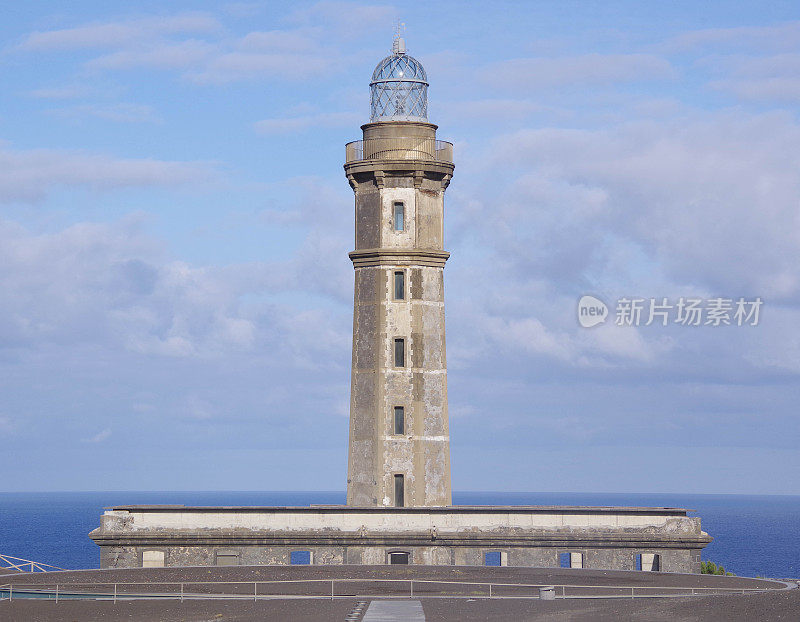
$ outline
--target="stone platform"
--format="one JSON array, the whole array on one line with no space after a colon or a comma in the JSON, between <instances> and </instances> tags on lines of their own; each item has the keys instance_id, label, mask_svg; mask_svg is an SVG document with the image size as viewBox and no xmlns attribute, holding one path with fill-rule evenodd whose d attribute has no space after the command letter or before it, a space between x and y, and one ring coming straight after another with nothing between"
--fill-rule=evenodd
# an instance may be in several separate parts
<instances>
[{"instance_id":1,"label":"stone platform","mask_svg":"<svg viewBox=\"0 0 800 622\"><path fill-rule=\"evenodd\" d=\"M474 566L492 565L556 568L565 564L574 568L699 573L700 552L712 539L701 530L699 517L688 517L689 510L678 508L624 507L519 506L379 507L324 506L296 507L201 507L150 505L128 505L109 508L90 537L101 547L101 568L122 568L172 566L281 565L308 563L315 565L367 564L371 565L392 564Z\"/></svg>"}]
</instances>

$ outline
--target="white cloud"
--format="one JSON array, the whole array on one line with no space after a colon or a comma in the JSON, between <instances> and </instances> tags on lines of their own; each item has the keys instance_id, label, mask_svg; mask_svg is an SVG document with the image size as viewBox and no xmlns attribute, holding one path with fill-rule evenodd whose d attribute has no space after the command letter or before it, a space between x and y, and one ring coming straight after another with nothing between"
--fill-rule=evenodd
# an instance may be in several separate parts
<instances>
[{"instance_id":1,"label":"white cloud","mask_svg":"<svg viewBox=\"0 0 800 622\"><path fill-rule=\"evenodd\" d=\"M0 291L14 293L0 298L0 347L32 350L71 343L71 347L91 346L114 352L128 352L146 356L191 359L205 359L223 356L250 356L269 351L276 361L314 369L329 362L331 350L348 351L349 321L342 324L329 308L349 310L352 300L352 271L342 250L349 244L350 227L331 206L349 198L346 188L339 194L313 180L295 180L287 182L300 193L293 224L305 231L305 238L289 257L273 263L241 263L222 267L198 266L165 258L158 242L143 232L141 219L131 218L112 224L81 223L48 233L34 233L10 221L0 221ZM327 300L327 311L318 310L319 302L310 309L277 297L290 292Z\"/></svg>"},{"instance_id":2,"label":"white cloud","mask_svg":"<svg viewBox=\"0 0 800 622\"><path fill-rule=\"evenodd\" d=\"M172 34L212 32L220 28L220 24L212 16L202 13L185 13L172 16L154 17L124 20L114 22L94 23L72 28L30 33L17 47L24 51L50 51L95 48L118 48Z\"/></svg>"},{"instance_id":3,"label":"white cloud","mask_svg":"<svg viewBox=\"0 0 800 622\"><path fill-rule=\"evenodd\" d=\"M333 112L329 113L320 113L304 116L281 118L267 119L256 122L254 126L257 132L268 135L273 134L285 134L304 131L312 128L350 126L358 124L360 118L358 114L343 112Z\"/></svg>"},{"instance_id":4,"label":"white cloud","mask_svg":"<svg viewBox=\"0 0 800 622\"><path fill-rule=\"evenodd\" d=\"M70 118L77 118L92 117L110 121L126 123L160 123L161 119L154 108L148 105L121 102L119 103L108 103L82 104L64 108L54 109L48 112Z\"/></svg>"},{"instance_id":5,"label":"white cloud","mask_svg":"<svg viewBox=\"0 0 800 622\"><path fill-rule=\"evenodd\" d=\"M50 149L14 150L0 142L0 203L14 201L37 201L42 199L52 190L59 187L87 186L91 188L104 189L144 186L172 186L207 180L214 170L209 164L148 159L123 159L105 155Z\"/></svg>"},{"instance_id":6,"label":"white cloud","mask_svg":"<svg viewBox=\"0 0 800 622\"><path fill-rule=\"evenodd\" d=\"M149 67L163 69L182 69L196 66L213 53L217 47L203 41L188 40L179 42L165 42L127 49L118 51L92 59L87 64L88 69L103 70L126 69L141 67Z\"/></svg>"},{"instance_id":7,"label":"white cloud","mask_svg":"<svg viewBox=\"0 0 800 622\"><path fill-rule=\"evenodd\" d=\"M710 47L717 49L724 48L795 49L800 45L800 21L794 21L768 26L747 26L727 28L712 28L692 31L681 34L668 40L663 47L670 51L676 52L691 51L699 48Z\"/></svg>"},{"instance_id":8,"label":"white cloud","mask_svg":"<svg viewBox=\"0 0 800 622\"><path fill-rule=\"evenodd\" d=\"M800 78L792 76L784 77L770 77L759 79L733 79L712 81L709 85L713 88L729 92L744 100L755 101L766 101L790 103L800 103Z\"/></svg>"},{"instance_id":9,"label":"white cloud","mask_svg":"<svg viewBox=\"0 0 800 622\"><path fill-rule=\"evenodd\" d=\"M29 93L30 96L42 99L75 99L83 97L92 92L84 86L69 86L35 89Z\"/></svg>"},{"instance_id":10,"label":"white cloud","mask_svg":"<svg viewBox=\"0 0 800 622\"><path fill-rule=\"evenodd\" d=\"M315 54L234 52L227 52L216 56L198 70L189 74L190 79L202 84L223 84L231 82L267 77L295 81L329 73L338 64L338 57L319 52Z\"/></svg>"},{"instance_id":11,"label":"white cloud","mask_svg":"<svg viewBox=\"0 0 800 622\"><path fill-rule=\"evenodd\" d=\"M441 112L441 117L453 121L461 119L478 119L487 123L498 121L518 120L543 109L542 105L529 100L517 99L484 99L480 100L458 100L437 103L437 107Z\"/></svg>"},{"instance_id":12,"label":"white cloud","mask_svg":"<svg viewBox=\"0 0 800 622\"><path fill-rule=\"evenodd\" d=\"M89 443L101 443L109 438L112 434L112 430L110 428L106 428L89 438L83 440Z\"/></svg>"},{"instance_id":13,"label":"white cloud","mask_svg":"<svg viewBox=\"0 0 800 622\"><path fill-rule=\"evenodd\" d=\"M365 5L357 2L335 1L321 1L308 8L298 10L289 18L291 22L302 23L320 23L329 24L334 31L347 36L361 35L367 27L384 27L388 35L399 14L397 9L390 5Z\"/></svg>"},{"instance_id":14,"label":"white cloud","mask_svg":"<svg viewBox=\"0 0 800 622\"><path fill-rule=\"evenodd\" d=\"M547 129L522 131L497 141L492 157L497 167L524 167L528 170L510 186L510 194L493 214L498 235L519 258L519 244L530 243L538 258L556 260L551 269L563 274L572 264L571 274L602 274L603 237L637 247L671 279L715 291L783 298L797 297L800 286L795 265L800 257L800 240L797 236L800 152L800 128L788 114L752 115L732 113L681 119L668 124L645 123L624 125L604 130ZM504 228L509 221L517 224L512 230ZM591 248L596 252L582 253L580 248ZM519 183L532 176L534 183ZM618 282L633 275L618 275Z\"/></svg>"},{"instance_id":15,"label":"white cloud","mask_svg":"<svg viewBox=\"0 0 800 622\"><path fill-rule=\"evenodd\" d=\"M183 77L200 84L218 84L266 78L296 81L329 74L344 69L340 48L331 40L347 35L344 31L337 31L331 37L331 29L349 23L348 19L333 16L341 7L322 3L306 11L303 17L290 20L303 26L281 30L253 31L237 38L225 36L219 23L209 15L198 13L91 24L69 29L31 33L15 50L23 52L51 52L74 49L84 49L105 52L86 61L84 66L91 71L114 71L145 67L179 71ZM363 15L377 15L381 11L368 6L355 21L363 23ZM43 90L38 96L56 95Z\"/></svg>"},{"instance_id":16,"label":"white cloud","mask_svg":"<svg viewBox=\"0 0 800 622\"><path fill-rule=\"evenodd\" d=\"M723 78L711 81L710 86L716 89L730 92L742 99L750 101L765 101L794 103L800 101L800 53L755 57L730 56L707 59L703 64L717 71L728 75Z\"/></svg>"},{"instance_id":17,"label":"white cloud","mask_svg":"<svg viewBox=\"0 0 800 622\"><path fill-rule=\"evenodd\" d=\"M675 76L675 71L667 60L657 56L645 54L603 54L593 53L579 56L559 57L520 58L492 63L479 70L479 76L484 83L495 88L500 88L515 92L527 92L539 88L577 85L581 86L635 81L668 79Z\"/></svg>"},{"instance_id":18,"label":"white cloud","mask_svg":"<svg viewBox=\"0 0 800 622\"><path fill-rule=\"evenodd\" d=\"M236 46L243 51L254 52L305 52L317 50L320 34L319 29L300 29L292 31L273 30L269 31L252 31L237 41Z\"/></svg>"}]
</instances>

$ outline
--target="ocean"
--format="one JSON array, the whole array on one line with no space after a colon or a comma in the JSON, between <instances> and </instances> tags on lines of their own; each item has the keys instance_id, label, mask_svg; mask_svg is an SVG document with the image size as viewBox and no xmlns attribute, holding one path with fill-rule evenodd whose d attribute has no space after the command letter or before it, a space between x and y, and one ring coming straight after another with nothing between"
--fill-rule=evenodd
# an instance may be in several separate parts
<instances>
[{"instance_id":1,"label":"ocean","mask_svg":"<svg viewBox=\"0 0 800 622\"><path fill-rule=\"evenodd\" d=\"M703 529L715 539L703 552L703 559L713 561L740 576L783 578L800 578L800 496L548 493L461 492L453 494L455 505L600 505L665 506L691 508L702 518ZM70 569L95 568L99 567L99 550L86 535L97 526L104 507L125 504L249 505L269 506L323 504L340 504L344 502L343 492L59 492L55 493L0 493L0 553Z\"/></svg>"}]
</instances>

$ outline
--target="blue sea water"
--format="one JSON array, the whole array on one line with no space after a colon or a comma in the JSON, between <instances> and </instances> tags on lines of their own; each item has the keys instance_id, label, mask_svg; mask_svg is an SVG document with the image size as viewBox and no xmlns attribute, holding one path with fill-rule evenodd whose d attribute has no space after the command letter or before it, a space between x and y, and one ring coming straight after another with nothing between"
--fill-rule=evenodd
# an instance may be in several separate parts
<instances>
[{"instance_id":1,"label":"blue sea water","mask_svg":"<svg viewBox=\"0 0 800 622\"><path fill-rule=\"evenodd\" d=\"M666 494L526 493L454 492L454 503L462 505L619 505L684 507L694 509L702 520L703 529L716 538L704 551L703 558L711 560L740 576L800 577L800 496L686 495ZM64 568L96 568L99 564L99 549L86 535L97 526L104 507L126 504L244 505L279 505L339 504L345 502L342 492L76 492L71 493L0 493L0 553L51 564Z\"/></svg>"}]
</instances>

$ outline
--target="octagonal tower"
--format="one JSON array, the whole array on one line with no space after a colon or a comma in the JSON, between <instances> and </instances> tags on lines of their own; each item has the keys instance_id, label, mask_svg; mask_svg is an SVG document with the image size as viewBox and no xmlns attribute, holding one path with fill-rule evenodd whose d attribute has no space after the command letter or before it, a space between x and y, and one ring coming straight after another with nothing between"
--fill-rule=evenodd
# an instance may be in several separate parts
<instances>
[{"instance_id":1,"label":"octagonal tower","mask_svg":"<svg viewBox=\"0 0 800 622\"><path fill-rule=\"evenodd\" d=\"M427 76L421 64L406 53L403 39L395 37L392 54L378 64L371 80L371 122L362 126L363 140L347 144L345 171L355 195L355 250L349 254L355 268L355 282L347 504L357 506L446 506L452 503L450 478L443 270L449 254L443 248L443 220L444 194L453 173L452 144L435 139L437 126L427 122Z\"/></svg>"}]
</instances>

